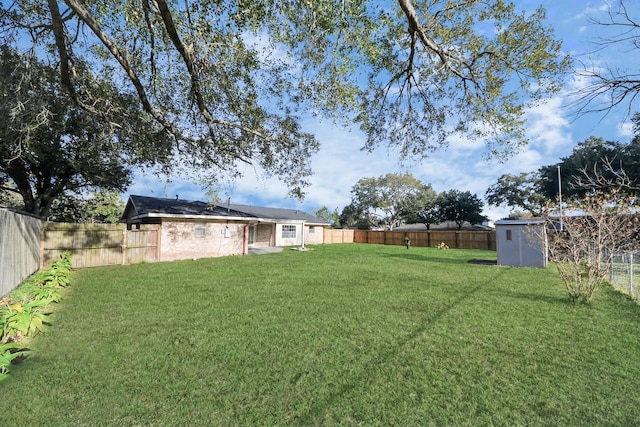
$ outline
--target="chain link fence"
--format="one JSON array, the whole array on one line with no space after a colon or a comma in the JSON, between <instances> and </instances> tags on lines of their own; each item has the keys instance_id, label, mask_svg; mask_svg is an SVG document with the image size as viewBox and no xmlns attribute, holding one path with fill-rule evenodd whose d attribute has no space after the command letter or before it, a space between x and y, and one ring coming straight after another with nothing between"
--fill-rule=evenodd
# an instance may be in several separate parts
<instances>
[{"instance_id":1,"label":"chain link fence","mask_svg":"<svg viewBox=\"0 0 640 427\"><path fill-rule=\"evenodd\" d=\"M640 253L636 252L624 251L626 252L615 252L611 259L611 263L609 267L609 280L616 289L629 295L635 300L640 300Z\"/></svg>"}]
</instances>

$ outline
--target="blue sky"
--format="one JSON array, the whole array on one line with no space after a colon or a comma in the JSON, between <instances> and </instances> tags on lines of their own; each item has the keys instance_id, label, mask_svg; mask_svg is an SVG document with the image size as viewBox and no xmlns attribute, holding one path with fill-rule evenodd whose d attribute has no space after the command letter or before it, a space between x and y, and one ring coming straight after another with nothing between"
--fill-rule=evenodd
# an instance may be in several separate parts
<instances>
[{"instance_id":1,"label":"blue sky","mask_svg":"<svg viewBox=\"0 0 640 427\"><path fill-rule=\"evenodd\" d=\"M229 198L234 203L301 209L307 211L324 206L341 211L351 200L350 190L360 178L408 172L425 183L430 183L437 192L453 189L473 192L483 199L486 191L504 173L516 174L535 170L542 166L557 163L561 157L569 155L576 144L592 135L607 139L628 142L633 134L626 107L612 111L607 115L595 113L576 118L566 105L570 94L584 83L578 76L569 76L563 91L545 104L527 111L527 132L530 144L506 162L484 159L484 146L461 139L451 139L447 149L435 153L421 163L400 165L396 155L382 147L371 153L361 151L365 139L357 127L347 129L316 118L309 118L303 121L304 129L315 134L321 144L321 150L312 158L313 176L304 201L288 199L286 186L276 179L267 179L256 169L247 167L243 178L232 183L222 183L218 194L223 201ZM606 20L607 2L602 0L521 0L516 2L526 10L532 10L541 5L547 10L548 23L553 26L557 38L563 41L563 47L575 58L595 66L608 68L640 63L637 52L624 51L615 46L591 55L603 28L589 24L589 18ZM205 190L199 185L174 177L160 177L144 171L138 174L125 196L132 194L173 198L178 194L181 199L206 200ZM508 209L485 206L484 214L494 221L508 215ZM627 0L627 6L632 16L640 17L640 6L636 0ZM640 110L637 105L633 112Z\"/></svg>"}]
</instances>

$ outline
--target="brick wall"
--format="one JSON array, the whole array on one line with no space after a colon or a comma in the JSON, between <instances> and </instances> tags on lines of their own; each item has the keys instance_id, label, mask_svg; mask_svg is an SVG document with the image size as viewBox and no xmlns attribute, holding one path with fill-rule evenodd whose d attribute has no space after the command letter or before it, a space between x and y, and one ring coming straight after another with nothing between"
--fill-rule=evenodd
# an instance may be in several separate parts
<instances>
[{"instance_id":1,"label":"brick wall","mask_svg":"<svg viewBox=\"0 0 640 427\"><path fill-rule=\"evenodd\" d=\"M243 253L244 233L245 224L237 223L225 223L205 222L206 232L204 236L196 236L196 221L190 220L164 220L162 224L161 253L160 257L162 261L193 258L216 257L228 255L238 255Z\"/></svg>"},{"instance_id":2,"label":"brick wall","mask_svg":"<svg viewBox=\"0 0 640 427\"><path fill-rule=\"evenodd\" d=\"M256 239L255 246L262 247L268 247L273 245L273 241L272 236L275 228L273 224L258 224L257 226Z\"/></svg>"}]
</instances>

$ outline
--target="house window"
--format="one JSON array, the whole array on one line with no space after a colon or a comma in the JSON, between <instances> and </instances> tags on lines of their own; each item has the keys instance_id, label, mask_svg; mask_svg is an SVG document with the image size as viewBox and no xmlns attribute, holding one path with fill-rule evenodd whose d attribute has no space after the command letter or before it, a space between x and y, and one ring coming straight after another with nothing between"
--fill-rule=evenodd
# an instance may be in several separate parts
<instances>
[{"instance_id":1,"label":"house window","mask_svg":"<svg viewBox=\"0 0 640 427\"><path fill-rule=\"evenodd\" d=\"M310 235L311 233L315 233L315 226L309 226L309 231Z\"/></svg>"},{"instance_id":2,"label":"house window","mask_svg":"<svg viewBox=\"0 0 640 427\"><path fill-rule=\"evenodd\" d=\"M194 229L194 233L195 237L205 237L206 235L206 223L204 222L196 222L195 225Z\"/></svg>"},{"instance_id":3,"label":"house window","mask_svg":"<svg viewBox=\"0 0 640 427\"><path fill-rule=\"evenodd\" d=\"M506 230L506 239L507 241L511 241L512 239L512 230Z\"/></svg>"},{"instance_id":4,"label":"house window","mask_svg":"<svg viewBox=\"0 0 640 427\"><path fill-rule=\"evenodd\" d=\"M283 239L290 238L295 238L296 236L296 226L294 225L283 225L282 228L282 237Z\"/></svg>"}]
</instances>

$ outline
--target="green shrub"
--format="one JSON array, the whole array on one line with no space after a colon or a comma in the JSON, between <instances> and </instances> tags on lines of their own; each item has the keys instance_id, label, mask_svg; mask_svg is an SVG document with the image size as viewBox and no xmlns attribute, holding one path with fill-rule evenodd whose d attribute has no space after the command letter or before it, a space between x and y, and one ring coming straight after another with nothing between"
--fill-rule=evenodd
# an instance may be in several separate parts
<instances>
[{"instance_id":1,"label":"green shrub","mask_svg":"<svg viewBox=\"0 0 640 427\"><path fill-rule=\"evenodd\" d=\"M3 309L3 314L2 318L3 324L3 341L20 342L25 336L32 336L43 331L47 315L43 310L47 306L52 302L49 300L34 300L25 304L20 302L16 302L12 304L7 304Z\"/></svg>"},{"instance_id":2,"label":"green shrub","mask_svg":"<svg viewBox=\"0 0 640 427\"><path fill-rule=\"evenodd\" d=\"M53 262L48 270L38 272L33 275L5 298L0 299L0 381L6 377L10 365L15 358L21 355L24 350L23 340L44 331L44 327L47 323L48 313L47 308L51 303L60 302L64 288L70 285L71 271L70 253L65 253L57 260Z\"/></svg>"},{"instance_id":3,"label":"green shrub","mask_svg":"<svg viewBox=\"0 0 640 427\"><path fill-rule=\"evenodd\" d=\"M71 270L72 270L70 258L70 253L61 254L60 259L52 262L50 267L44 274L44 280L45 282L57 287L67 287L70 283Z\"/></svg>"},{"instance_id":4,"label":"green shrub","mask_svg":"<svg viewBox=\"0 0 640 427\"><path fill-rule=\"evenodd\" d=\"M18 357L20 353L21 346L16 343L2 343L0 346L0 382L8 375L9 367L14 359Z\"/></svg>"},{"instance_id":5,"label":"green shrub","mask_svg":"<svg viewBox=\"0 0 640 427\"><path fill-rule=\"evenodd\" d=\"M57 284L58 281L50 281L46 280L48 271L41 270L34 274L10 294L12 302L18 302L27 303L33 300L50 300L53 302L59 302L62 296L63 291L63 287Z\"/></svg>"}]
</instances>

